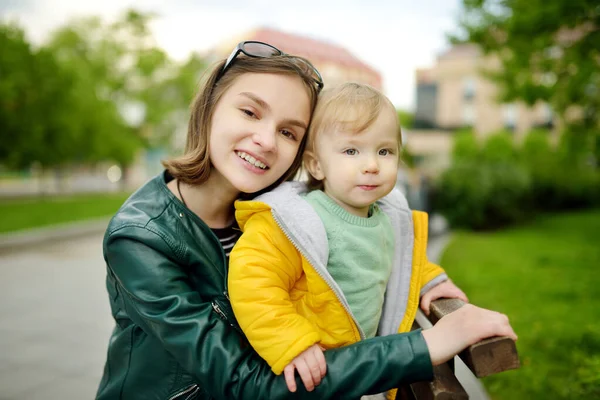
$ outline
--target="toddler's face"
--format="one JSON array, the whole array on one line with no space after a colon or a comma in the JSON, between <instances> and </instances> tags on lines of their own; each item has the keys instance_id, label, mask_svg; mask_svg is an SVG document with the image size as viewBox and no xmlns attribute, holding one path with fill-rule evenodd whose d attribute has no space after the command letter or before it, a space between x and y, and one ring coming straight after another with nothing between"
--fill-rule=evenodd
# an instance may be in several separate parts
<instances>
[{"instance_id":1,"label":"toddler's face","mask_svg":"<svg viewBox=\"0 0 600 400\"><path fill-rule=\"evenodd\" d=\"M396 183L399 158L398 152L399 148L396 115L394 111L385 107L380 113L377 119L365 130L359 133L345 132L339 129L331 132L322 132L316 139L315 145L316 167L317 178L324 181L324 190L328 195L349 212L355 215L366 217L371 204L390 193Z\"/></svg>"}]
</instances>

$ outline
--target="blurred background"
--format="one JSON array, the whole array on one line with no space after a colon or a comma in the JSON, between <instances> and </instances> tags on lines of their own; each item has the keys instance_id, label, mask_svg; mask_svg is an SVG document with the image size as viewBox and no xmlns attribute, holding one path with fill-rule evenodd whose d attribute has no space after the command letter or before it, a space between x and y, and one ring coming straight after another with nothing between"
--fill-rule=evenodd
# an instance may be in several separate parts
<instances>
[{"instance_id":1,"label":"blurred background","mask_svg":"<svg viewBox=\"0 0 600 400\"><path fill-rule=\"evenodd\" d=\"M413 208L432 213L432 239L445 238L440 262L474 304L507 313L517 332L521 368L481 380L492 399L600 399L600 167L600 3L596 0L434 0L420 2L375 0L279 2L267 0L234 1L172 1L144 0L85 2L70 0L0 0L0 335L0 398L92 398L98 385L112 324L105 292L101 240L108 219L137 187L162 170L160 160L183 151L187 129L188 108L204 71L242 40L263 40L289 53L308 57L322 74L326 85L352 80L367 83L385 92L396 106L403 129L404 155L398 182Z\"/></svg>"}]
</instances>

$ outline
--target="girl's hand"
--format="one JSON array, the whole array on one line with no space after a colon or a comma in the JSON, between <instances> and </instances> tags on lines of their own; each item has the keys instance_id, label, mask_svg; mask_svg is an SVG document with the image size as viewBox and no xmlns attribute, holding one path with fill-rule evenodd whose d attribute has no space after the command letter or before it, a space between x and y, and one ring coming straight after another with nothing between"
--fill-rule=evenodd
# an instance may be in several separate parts
<instances>
[{"instance_id":1,"label":"girl's hand","mask_svg":"<svg viewBox=\"0 0 600 400\"><path fill-rule=\"evenodd\" d=\"M457 298L462 300L468 303L468 299L465 293L456 286L450 279L435 286L430 290L422 296L420 306L423 311L428 316L430 312L430 306L431 302L437 299L442 298Z\"/></svg>"},{"instance_id":2,"label":"girl's hand","mask_svg":"<svg viewBox=\"0 0 600 400\"><path fill-rule=\"evenodd\" d=\"M512 328L506 315L493 311L477 307L470 304L466 304L457 310L443 317L431 328L423 331L423 335L429 349L433 365L438 365L445 362L467 347L489 337L498 336L507 336L517 341L517 336Z\"/></svg>"},{"instance_id":3,"label":"girl's hand","mask_svg":"<svg viewBox=\"0 0 600 400\"><path fill-rule=\"evenodd\" d=\"M291 393L297 390L294 371L297 370L305 386L307 391L311 392L315 387L319 385L326 372L326 364L323 351L319 345L315 344L310 347L293 359L284 369L284 374L287 386Z\"/></svg>"}]
</instances>

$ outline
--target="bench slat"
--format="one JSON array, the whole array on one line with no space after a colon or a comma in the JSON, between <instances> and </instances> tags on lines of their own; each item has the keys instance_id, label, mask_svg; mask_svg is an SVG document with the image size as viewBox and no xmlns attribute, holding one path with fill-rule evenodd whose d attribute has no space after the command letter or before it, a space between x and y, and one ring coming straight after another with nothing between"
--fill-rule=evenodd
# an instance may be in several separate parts
<instances>
[{"instance_id":1,"label":"bench slat","mask_svg":"<svg viewBox=\"0 0 600 400\"><path fill-rule=\"evenodd\" d=\"M508 370L520 368L520 363L515 343L510 337L493 337L481 341L469 347L459 354L461 358L465 363L478 378L487 376ZM462 300L456 299L439 299L432 302L428 318L433 325L444 316L456 310L465 304Z\"/></svg>"},{"instance_id":2,"label":"bench slat","mask_svg":"<svg viewBox=\"0 0 600 400\"><path fill-rule=\"evenodd\" d=\"M467 400L468 396L466 392L447 363L445 363L434 367L434 378L432 382L418 382L410 385L414 399L419 400Z\"/></svg>"}]
</instances>

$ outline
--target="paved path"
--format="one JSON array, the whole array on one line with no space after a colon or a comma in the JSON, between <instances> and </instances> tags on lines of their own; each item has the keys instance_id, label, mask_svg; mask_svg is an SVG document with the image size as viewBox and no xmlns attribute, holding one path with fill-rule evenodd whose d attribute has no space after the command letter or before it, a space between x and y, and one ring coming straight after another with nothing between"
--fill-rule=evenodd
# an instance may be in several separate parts
<instances>
[{"instance_id":1,"label":"paved path","mask_svg":"<svg viewBox=\"0 0 600 400\"><path fill-rule=\"evenodd\" d=\"M101 249L102 235L95 235L41 245L29 246L30 250L14 252L0 252L0 400L16 399L93 399L102 371L108 339L113 325L104 287L105 272Z\"/></svg>"}]
</instances>

